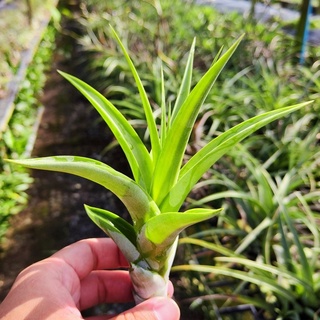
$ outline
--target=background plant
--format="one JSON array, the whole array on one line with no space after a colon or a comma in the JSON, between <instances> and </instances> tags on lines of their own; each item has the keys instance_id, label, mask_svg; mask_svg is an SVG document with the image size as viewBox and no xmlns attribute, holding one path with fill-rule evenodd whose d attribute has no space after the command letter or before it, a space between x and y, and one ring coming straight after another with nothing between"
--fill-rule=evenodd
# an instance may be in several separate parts
<instances>
[{"instance_id":1,"label":"background plant","mask_svg":"<svg viewBox=\"0 0 320 320\"><path fill-rule=\"evenodd\" d=\"M216 315L237 303L254 305L266 319L280 318L285 319L293 317L300 319L318 314L317 296L319 295L319 266L318 259L320 230L319 225L319 148L316 137L318 127L310 128L314 115L308 114L287 128L282 137L277 137L269 146L273 145L274 154L270 154L268 147L262 149L270 156L263 161L263 157L252 148L261 139L262 144L269 144L262 136L248 138L242 146L232 150L206 179L198 184L198 189L204 188L209 195L196 201L189 199L191 206L223 206L226 210L218 218L214 226L210 225L194 228L189 237L182 239L180 244L190 244L200 246L200 251L187 247L193 263L189 266L177 266L174 270L189 270L212 273L206 278L207 288L204 292L193 293L196 297L192 307L203 308L209 317L213 315L212 301L216 302ZM221 280L221 276L228 276L224 286L220 289L218 284ZM260 159L253 157L251 152L258 155ZM229 278L235 278L241 281L233 281ZM193 193L197 197L197 188ZM258 317L259 311L254 312Z\"/></svg>"},{"instance_id":2,"label":"background plant","mask_svg":"<svg viewBox=\"0 0 320 320\"><path fill-rule=\"evenodd\" d=\"M169 101L174 101L181 78L179 71L183 68L184 54L188 49L188 45L196 35L198 45L195 54L194 85L199 78L202 71L210 66L212 54L217 53L222 46L229 46L228 39L239 36L243 31L247 35L233 61L229 62L224 72L217 81L223 88L217 86L209 95L205 109L199 113L199 118L214 105L215 126L219 118L221 131L240 120L231 114L232 118L225 116L226 112L242 112L237 106L241 103L246 106L247 112L251 115L256 113L257 108L262 111L292 103L298 100L304 101L309 94L303 83L308 81L291 62L294 54L293 39L282 31L281 22L273 22L268 25L263 25L251 20L245 20L238 14L221 15L210 7L194 5L192 1L181 4L179 0L174 3L165 0L161 1L118 3L95 1L83 3L81 14L75 17L81 23L83 34L79 39L79 55L82 59L77 62L78 75L105 95L123 112L135 122L136 126L144 126L142 109L138 107L139 98L135 91L127 66L117 53L117 49L110 40L110 34L107 24L118 25L121 38L125 40L130 54L135 60L151 103L160 110L161 98L161 87L158 76L159 72L159 64L158 59L162 61ZM168 30L162 33L158 30Z\"/></svg>"},{"instance_id":3,"label":"background plant","mask_svg":"<svg viewBox=\"0 0 320 320\"><path fill-rule=\"evenodd\" d=\"M214 311L206 301L210 299L216 303L217 309L216 316L226 308L238 304L250 304L256 308L255 316L259 315L266 319L282 318L286 319L292 317L299 319L306 317L311 317L318 313L317 297L319 293L319 266L317 257L319 250L319 215L314 205L319 198L319 189L306 194L297 191L286 195L281 194L285 189L289 189L287 179L292 173L277 182L280 186L275 186L271 178L258 164L252 169L258 181L254 183L250 180L250 192L245 192L229 181L229 190L210 196L212 202L221 197L225 199L226 215L219 216L216 228L202 228L197 232L181 240L181 245L197 245L202 249L191 248L191 265L173 267L176 270L190 270L211 273L204 279L208 288L203 292L193 293L197 297L192 306L203 307L209 317ZM262 187L269 186L269 192L262 194ZM296 181L290 179L293 186ZM224 286L218 285L223 280ZM261 196L258 202L257 193ZM269 199L265 194L271 195Z\"/></svg>"},{"instance_id":4,"label":"background plant","mask_svg":"<svg viewBox=\"0 0 320 320\"><path fill-rule=\"evenodd\" d=\"M0 37L0 99L4 97L7 94L6 89L7 85L13 77L19 65L23 52L28 49L36 32L41 29L41 25L45 16L49 15L56 2L55 0L47 0L43 1L35 0L29 1L12 1L4 3L0 10L0 27L2 31Z\"/></svg>"},{"instance_id":5,"label":"background plant","mask_svg":"<svg viewBox=\"0 0 320 320\"><path fill-rule=\"evenodd\" d=\"M10 164L4 162L4 158L17 158L30 156L33 141L36 133L35 131L39 116L42 111L40 100L42 89L45 84L46 77L45 73L51 60L52 50L54 49L55 27L49 26L46 31L33 60L27 71L25 79L21 85L21 88L15 100L15 110L11 118L6 131L2 133L0 144L0 202L1 206L0 219L0 239L1 241L9 225L9 220L11 216L20 212L27 203L27 196L26 191L32 182L32 179L27 171L23 167L13 172Z\"/></svg>"}]
</instances>

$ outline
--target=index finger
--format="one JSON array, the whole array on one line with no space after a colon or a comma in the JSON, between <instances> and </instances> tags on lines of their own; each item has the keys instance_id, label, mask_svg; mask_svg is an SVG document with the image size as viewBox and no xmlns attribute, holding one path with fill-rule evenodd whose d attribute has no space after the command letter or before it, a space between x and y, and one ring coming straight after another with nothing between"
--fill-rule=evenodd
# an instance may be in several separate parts
<instances>
[{"instance_id":1,"label":"index finger","mask_svg":"<svg viewBox=\"0 0 320 320\"><path fill-rule=\"evenodd\" d=\"M57 258L62 260L74 269L80 279L82 279L88 275L92 270L113 269L117 269L123 267L128 267L129 265L122 253L112 239L108 238L92 238L79 241L66 247L54 254L51 258Z\"/></svg>"}]
</instances>

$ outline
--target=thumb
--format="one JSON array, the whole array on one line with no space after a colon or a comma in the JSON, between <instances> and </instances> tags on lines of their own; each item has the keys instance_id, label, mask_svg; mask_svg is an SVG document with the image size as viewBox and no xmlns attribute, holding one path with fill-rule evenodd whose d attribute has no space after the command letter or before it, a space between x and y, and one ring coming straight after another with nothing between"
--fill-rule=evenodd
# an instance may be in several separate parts
<instances>
[{"instance_id":1,"label":"thumb","mask_svg":"<svg viewBox=\"0 0 320 320\"><path fill-rule=\"evenodd\" d=\"M180 317L180 311L178 306L171 298L155 297L157 298L152 298L145 301L139 304L133 308L122 313L110 319L112 320L126 320L130 319L135 320L178 320Z\"/></svg>"}]
</instances>

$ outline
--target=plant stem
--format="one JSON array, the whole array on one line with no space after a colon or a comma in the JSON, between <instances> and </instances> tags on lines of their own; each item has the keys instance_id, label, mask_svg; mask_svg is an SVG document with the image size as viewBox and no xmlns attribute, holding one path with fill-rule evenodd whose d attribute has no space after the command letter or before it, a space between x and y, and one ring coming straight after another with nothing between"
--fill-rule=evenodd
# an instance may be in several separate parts
<instances>
[{"instance_id":1,"label":"plant stem","mask_svg":"<svg viewBox=\"0 0 320 320\"><path fill-rule=\"evenodd\" d=\"M138 304L150 298L155 297L168 297L168 291L169 275L176 251L178 242L178 236L166 253L161 256L161 261L158 260L157 257L150 258L150 257L142 259L136 263L131 263L130 274L134 289L133 293L136 304Z\"/></svg>"}]
</instances>

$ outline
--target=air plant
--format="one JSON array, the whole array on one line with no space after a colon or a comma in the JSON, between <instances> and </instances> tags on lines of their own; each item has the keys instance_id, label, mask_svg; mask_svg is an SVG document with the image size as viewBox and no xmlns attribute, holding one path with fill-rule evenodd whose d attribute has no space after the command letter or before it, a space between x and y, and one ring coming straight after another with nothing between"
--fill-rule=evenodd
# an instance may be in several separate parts
<instances>
[{"instance_id":1,"label":"air plant","mask_svg":"<svg viewBox=\"0 0 320 320\"><path fill-rule=\"evenodd\" d=\"M268 123L303 107L309 103L303 103L260 114L239 124L216 137L195 154L187 163L183 165L184 154L196 119L203 103L219 74L240 43L242 36L223 54L219 52L218 57L191 91L191 85L195 40L190 49L182 82L173 108L166 107L164 77L161 73L162 87L161 124L156 122L148 97L133 63L126 49L115 31L111 28L114 37L122 51L134 78L139 92L149 132L151 149L149 150L130 123L113 104L93 88L76 77L59 72L82 93L99 113L111 130L125 154L132 171L133 178L128 177L104 163L88 158L73 156L56 156L13 161L15 163L31 168L64 172L80 176L100 184L114 193L125 205L132 219L132 225L116 214L105 210L85 205L85 209L90 218L113 239L130 263L130 273L134 289L134 296L137 303L155 296L166 296L169 273L174 259L179 233L188 226L209 219L219 213L221 209L212 209L198 208L180 212L179 211L185 199L196 183L213 164L241 140Z\"/></svg>"}]
</instances>

